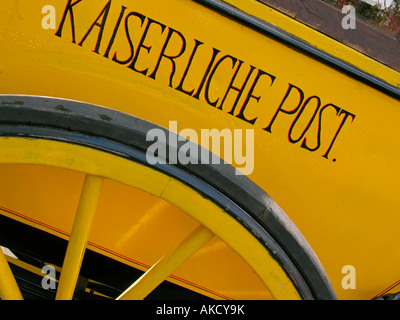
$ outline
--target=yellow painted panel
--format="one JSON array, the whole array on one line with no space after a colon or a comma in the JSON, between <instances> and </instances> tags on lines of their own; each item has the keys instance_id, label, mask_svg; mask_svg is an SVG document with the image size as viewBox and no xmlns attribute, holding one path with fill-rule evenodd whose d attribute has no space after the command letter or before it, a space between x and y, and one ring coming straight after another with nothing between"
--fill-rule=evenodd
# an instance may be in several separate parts
<instances>
[{"instance_id":1,"label":"yellow painted panel","mask_svg":"<svg viewBox=\"0 0 400 320\"><path fill-rule=\"evenodd\" d=\"M396 245L400 227L398 221L400 176L398 166L400 155L398 144L400 113L398 101L321 63L190 1L179 0L111 1L102 38L96 25L85 39L85 35L96 20L100 25L107 10L107 1L85 0L73 7L76 43L72 43L72 31L68 11L63 27L59 28L67 1L3 1L0 6L0 93L42 95L83 101L122 111L167 127L170 120L177 120L179 130L186 128L201 129L255 129L255 169L250 178L272 196L299 228L321 261L340 299L369 299L398 280L400 253ZM257 15L339 57L397 86L400 78L398 73L388 69L272 10L260 11ZM53 4L57 13L57 29L42 29L41 7ZM353 265L357 272L357 288L345 290L342 286L342 266ZM251 74L242 94L236 105L237 90L231 89L221 108L221 104L236 70L235 86L240 87ZM259 5L252 1L230 1L252 14ZM118 63L129 58L131 52L126 29L132 41L137 60L133 65L133 56L126 64ZM175 56L175 73L170 59L164 57L157 68L162 48L167 43L165 55ZM122 9L126 7L114 43L110 42ZM208 64L214 67L219 63L211 79L207 76L201 88ZM126 18L131 11L142 15L131 15L125 28ZM144 33L142 47L137 50ZM312 118L311 126L303 133ZM186 73L192 53L193 59ZM211 105L218 99L216 106Z\"/></svg>"}]
</instances>

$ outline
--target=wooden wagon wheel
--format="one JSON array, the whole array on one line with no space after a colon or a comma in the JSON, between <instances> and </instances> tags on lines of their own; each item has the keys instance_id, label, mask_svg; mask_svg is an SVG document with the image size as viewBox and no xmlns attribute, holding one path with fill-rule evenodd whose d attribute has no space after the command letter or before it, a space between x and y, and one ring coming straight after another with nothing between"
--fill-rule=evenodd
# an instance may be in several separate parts
<instances>
[{"instance_id":1,"label":"wooden wagon wheel","mask_svg":"<svg viewBox=\"0 0 400 320\"><path fill-rule=\"evenodd\" d=\"M233 175L234 168L227 164L213 165L150 165L145 159L145 150L149 143L144 136L149 129L158 127L153 124L119 112L88 104L58 99L27 96L2 96L0 139L0 163L57 167L85 173L85 177L78 206L61 273L56 299L71 299L74 292L92 223L104 181L108 179L139 189L161 198L182 210L197 221L199 225L171 252L163 257L120 295L117 299L143 299L176 269L213 237L217 236L242 257L266 286L273 297L277 299L334 299L335 295L320 264L298 231L270 197L245 177ZM3 255L0 252L0 296L4 299L21 299L22 295Z\"/></svg>"}]
</instances>

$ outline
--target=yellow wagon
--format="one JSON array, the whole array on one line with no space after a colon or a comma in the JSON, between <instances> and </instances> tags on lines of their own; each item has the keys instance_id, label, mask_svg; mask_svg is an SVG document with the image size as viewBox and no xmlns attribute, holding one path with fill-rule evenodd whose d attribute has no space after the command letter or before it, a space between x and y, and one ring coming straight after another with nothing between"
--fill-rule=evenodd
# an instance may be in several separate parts
<instances>
[{"instance_id":1,"label":"yellow wagon","mask_svg":"<svg viewBox=\"0 0 400 320\"><path fill-rule=\"evenodd\" d=\"M7 0L0 3L0 246L0 297L4 299L259 299L370 299L395 289L399 276L400 253L398 249L400 176L399 171L400 75L397 70L329 37L261 1L247 0L149 0L143 1L101 0Z\"/></svg>"}]
</instances>

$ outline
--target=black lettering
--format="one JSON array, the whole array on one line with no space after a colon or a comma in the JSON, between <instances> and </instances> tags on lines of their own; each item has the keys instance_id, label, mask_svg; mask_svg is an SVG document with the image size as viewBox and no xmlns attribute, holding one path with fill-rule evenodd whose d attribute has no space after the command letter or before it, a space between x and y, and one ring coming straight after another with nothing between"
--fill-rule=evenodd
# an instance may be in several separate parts
<instances>
[{"instance_id":1,"label":"black lettering","mask_svg":"<svg viewBox=\"0 0 400 320\"><path fill-rule=\"evenodd\" d=\"M194 89L190 91L187 91L183 89L183 85L189 70L196 52L198 47L203 44L201 41L195 39L195 45L190 57L188 61L188 63L179 84L176 88L176 90L180 91L190 96L193 94L194 90Z\"/></svg>"},{"instance_id":2,"label":"black lettering","mask_svg":"<svg viewBox=\"0 0 400 320\"><path fill-rule=\"evenodd\" d=\"M308 146L307 145L307 141L306 136L304 139L302 143L301 147L313 152L314 151L315 151L320 148L321 142L321 138L322 118L322 114L325 109L329 107L333 107L336 111L337 116L339 114L340 108L332 104L327 104L320 109L319 116L318 128L317 135L317 145L315 148L311 148Z\"/></svg>"},{"instance_id":3,"label":"black lettering","mask_svg":"<svg viewBox=\"0 0 400 320\"><path fill-rule=\"evenodd\" d=\"M253 93L255 87L261 76L266 75L268 75L271 79L271 87L276 77L263 71L259 69L258 68L258 72L254 81L242 106L240 112L235 116L240 119L245 121L251 124L254 124L258 117L248 120L244 115L244 113L245 109L249 102L251 98L254 98L257 102L258 104L260 97L261 96L254 96ZM230 111L233 112L233 109Z\"/></svg>"},{"instance_id":4,"label":"black lettering","mask_svg":"<svg viewBox=\"0 0 400 320\"><path fill-rule=\"evenodd\" d=\"M75 27L74 22L73 7L77 4L83 0L78 0L73 3L72 4L72 0L68 0L68 2L64 11L63 16L60 23L59 27L56 33L55 34L56 36L61 37L62 31L65 21L67 15L69 12L71 25L72 33L72 42L75 43L76 43L75 36Z\"/></svg>"},{"instance_id":5,"label":"black lettering","mask_svg":"<svg viewBox=\"0 0 400 320\"><path fill-rule=\"evenodd\" d=\"M208 76L212 66L214 62L216 57L220 51L219 49L213 48L213 54L205 72L198 88L196 93L193 97L197 99L199 99L200 92L201 92L206 80Z\"/></svg>"},{"instance_id":6,"label":"black lettering","mask_svg":"<svg viewBox=\"0 0 400 320\"><path fill-rule=\"evenodd\" d=\"M113 33L110 39L109 43L105 52L104 57L108 58L109 54L110 51L115 39L117 33L120 26L121 21L123 17L126 7L122 6L121 11L119 17L113 31Z\"/></svg>"},{"instance_id":7,"label":"black lettering","mask_svg":"<svg viewBox=\"0 0 400 320\"><path fill-rule=\"evenodd\" d=\"M184 52L186 48L186 41L184 37L180 32L175 30L169 27L169 31L165 42L161 50L161 52L153 73L148 77L154 79L155 79L156 75L162 59L164 57L170 60L172 64L172 70L170 76L169 82L169 86L172 87L172 80L176 70L176 65L174 59L175 59L181 56ZM182 42L182 46L178 54L174 55L175 56L167 55L165 53L166 49L171 38L174 33L178 35L181 38Z\"/></svg>"},{"instance_id":8,"label":"black lettering","mask_svg":"<svg viewBox=\"0 0 400 320\"><path fill-rule=\"evenodd\" d=\"M269 124L266 128L262 129L271 133L271 129L272 125L276 118L279 112L282 112L288 114L294 114L299 108L301 106L304 99L304 95L303 91L299 88L289 83L289 87L281 103L276 112L272 118ZM298 104L294 109L290 110L286 110L282 109L283 106L286 100L290 94L293 88L294 88L298 91L300 95L300 99Z\"/></svg>"},{"instance_id":9,"label":"black lettering","mask_svg":"<svg viewBox=\"0 0 400 320\"><path fill-rule=\"evenodd\" d=\"M128 23L131 16L134 16L139 18L141 22L141 25L142 27L146 17L143 15L139 13L135 12L131 12L126 16L125 21L125 30L126 36L128 40L130 48L130 55L127 60L122 61L118 60L117 56L117 52L115 52L113 57L112 60L116 62L121 64L125 64L129 62L132 58L134 54L134 48L131 37L130 36Z\"/></svg>"},{"instance_id":10,"label":"black lettering","mask_svg":"<svg viewBox=\"0 0 400 320\"><path fill-rule=\"evenodd\" d=\"M320 97L316 96L311 96L305 101L293 122L291 125L290 130L289 128L288 138L291 143L296 143L302 139L308 130L312 123L321 105ZM313 114L313 115L307 125L298 139L293 139L292 136L292 131L297 122L304 110L308 104L312 99L316 99L317 101L317 106Z\"/></svg>"},{"instance_id":11,"label":"black lettering","mask_svg":"<svg viewBox=\"0 0 400 320\"><path fill-rule=\"evenodd\" d=\"M323 156L324 158L328 159L328 155L330 152L332 148L334 143L336 140L338 135L346 121L349 116L352 118L351 121L352 122L354 121L355 115L342 109L339 114L340 117L342 114L346 114L345 115L339 126L331 143L326 152Z\"/></svg>"},{"instance_id":12,"label":"black lettering","mask_svg":"<svg viewBox=\"0 0 400 320\"><path fill-rule=\"evenodd\" d=\"M156 24L160 26L161 28L161 34L163 33L166 27L166 26L148 17L148 21L143 34L140 40L134 57L131 63L128 67L133 70L144 75L147 75L148 69L148 68L144 70L137 70L135 65L137 61L140 52L143 47L148 53L149 53L152 47L153 46L148 46L144 45L144 42L151 25Z\"/></svg>"},{"instance_id":13,"label":"black lettering","mask_svg":"<svg viewBox=\"0 0 400 320\"><path fill-rule=\"evenodd\" d=\"M231 55L225 55L218 59L217 57L221 51L214 48L211 56L197 89L185 90L184 85L199 47L205 43L194 38L195 43L183 73L176 90L198 99L204 88L204 98L208 104L215 107L219 104L218 109L223 110L229 95L236 94L235 100L228 113L253 125L259 117L251 119L246 118L245 111L252 98L259 104L261 96L253 94L261 77L267 75L270 79L270 87L274 84L276 77L251 65L242 83L238 83L238 75L243 66L243 61ZM317 96L312 96L304 100L304 92L298 87L290 83L285 94L269 123L263 130L271 132L273 124L280 113L291 115L297 113L288 131L288 141L294 145L302 140L301 147L313 153L321 147L322 122L322 115L326 109L331 107L335 109L337 117L343 116L329 145L322 157L327 159L341 131L349 118L354 121L355 115L331 103L324 105L321 109L321 99ZM155 80L163 60L168 60L171 65L171 72L169 76L169 86L172 87L177 67L176 60L185 53L187 45L186 39L182 33L137 12L131 11L125 18L124 22L126 38L129 44L130 56L124 60L119 60L115 51L112 60L120 64L128 64L128 68L147 76L149 69L139 70L136 65L143 48L149 54L152 49L152 45L145 43L151 41L148 35L153 24L159 25L161 37L167 27L168 32L152 72L148 77ZM93 52L99 54L102 39L111 6L112 0L109 0L87 31L78 45L82 46L95 27L99 27L96 43ZM61 37L68 14L71 25L72 42L76 43L74 12L74 7L83 0L68 0L60 24L55 35ZM215 84L221 85L217 79L213 82L214 76L221 74L226 77L230 66L220 67L227 60L231 61L232 76L229 80L229 84L224 94L212 101L212 88L220 89ZM298 122L309 104L316 101L315 110L299 137L293 138L293 130L299 126ZM118 33L127 8L122 5L120 12L104 54L108 59ZM130 17L139 17L142 34L137 47L135 50L129 27ZM319 112L317 134L315 147L310 147L307 143L307 133L314 122ZM235 116L238 105L255 70L257 73L240 109ZM181 42L180 48L171 53L172 48L170 44L174 36L180 38ZM143 30L146 19L147 23ZM210 309L210 313L215 311Z\"/></svg>"},{"instance_id":14,"label":"black lettering","mask_svg":"<svg viewBox=\"0 0 400 320\"><path fill-rule=\"evenodd\" d=\"M249 79L251 75L255 68L254 66L250 66L250 69L244 82L240 88L233 86L234 81L243 63L243 61L239 61L239 64L234 74L226 92L223 98L219 107L218 107L221 111L223 106L223 105L228 94L231 89L237 91L238 93L237 97L235 101L229 114L233 115L233 113L240 98Z\"/></svg>"},{"instance_id":15,"label":"black lettering","mask_svg":"<svg viewBox=\"0 0 400 320\"><path fill-rule=\"evenodd\" d=\"M105 5L105 6L102 10L99 15L89 29L78 45L81 46L91 32L94 27L95 26L101 27L100 28L95 48L96 49L92 51L99 54L99 50L102 37L105 25L107 19L111 4L111 0ZM102 21L99 25L98 21L102 16Z\"/></svg>"},{"instance_id":16,"label":"black lettering","mask_svg":"<svg viewBox=\"0 0 400 320\"><path fill-rule=\"evenodd\" d=\"M219 100L219 98L213 102L210 101L209 94L209 90L211 81L217 69L222 62L226 59L231 59L232 61L232 69L234 68L238 59L234 57L229 55L226 55L220 59L215 65L212 71L211 72L206 84L205 93L205 98L208 104L212 106L216 106ZM240 64L242 63L240 60Z\"/></svg>"}]
</instances>

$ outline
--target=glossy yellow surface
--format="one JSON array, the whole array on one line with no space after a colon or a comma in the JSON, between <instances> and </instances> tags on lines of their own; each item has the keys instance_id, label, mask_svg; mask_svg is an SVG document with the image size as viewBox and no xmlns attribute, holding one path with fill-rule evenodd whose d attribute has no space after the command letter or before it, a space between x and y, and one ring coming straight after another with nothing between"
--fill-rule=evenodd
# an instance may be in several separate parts
<instances>
[{"instance_id":1,"label":"glossy yellow surface","mask_svg":"<svg viewBox=\"0 0 400 320\"><path fill-rule=\"evenodd\" d=\"M385 80L387 82L398 87L400 86L400 80L399 73L395 70L351 48L341 44L336 40L323 34L318 32L297 20L288 18L287 19L286 14L273 9L273 8L256 0L224 0L224 1L245 12L270 23L309 43L313 46L350 64L360 69ZM337 29L342 28L338 24Z\"/></svg>"},{"instance_id":2,"label":"glossy yellow surface","mask_svg":"<svg viewBox=\"0 0 400 320\"><path fill-rule=\"evenodd\" d=\"M67 1L7 1L0 3L0 93L39 95L65 98L96 104L128 113L166 127L170 120L177 120L178 129L228 128L255 129L255 170L249 177L269 194L289 216L308 241L323 265L339 299L370 299L399 279L398 268L400 261L397 237L400 231L398 191L400 187L399 163L400 159L399 137L400 110L398 101L277 42L232 21L191 1L181 0L112 1L97 52L96 48L100 27L95 26L88 37L84 37L108 2L85 0L74 6L76 44L72 42L71 24L68 15L60 37L55 35L62 17ZM399 74L335 42L275 11L254 1L233 1L227 1L278 26L388 82L398 86L400 79ZM164 30L156 23L151 24L143 45L152 47L149 54L143 46L136 61L136 70L149 70L145 75L113 60L114 55L120 61L128 59L130 52L123 21L107 56L107 51L122 5L127 7L124 16L133 11L143 14L143 25L137 16L130 16L129 29L136 50L150 17L164 25ZM201 41L182 88L188 92L198 88L215 48L219 50L214 62L228 54L237 59L225 58L209 85L210 103L219 98L216 108L206 101L204 86L197 99L177 90L196 44L196 40ZM50 206L47 194L35 195L25 203L17 202L9 209L32 214L41 207ZM234 83L239 88L254 65L254 70L231 116L238 92L231 90L223 106L219 108L239 60L243 62ZM182 50L182 38L173 30L179 31L186 40L186 50L176 60L176 69L172 78L172 63L166 58L162 59L154 79L150 77L155 68L169 31L172 36L164 54L174 56ZM294 110L300 98L299 88L310 101L298 121L294 122L301 109L291 114L279 112L268 133L265 129L270 124L291 85L292 89L282 108L288 111ZM41 8L48 3L55 6L57 14L57 29L43 29ZM356 271L356 289L344 289L342 267L353 265ZM318 102L317 96L325 108L320 118L318 113L306 134L302 134L313 114ZM26 178L26 171L13 171L14 175L1 186L4 191L13 180ZM253 124L238 118L241 108L250 95L243 116L249 120L257 118ZM153 207L147 207L155 216L166 204L159 202ZM300 146L304 143L311 149L317 146L320 131L320 146L314 153ZM52 215L48 224L57 228L60 221ZM254 82L259 69L273 76L264 75ZM249 94L250 86L255 83L253 96L260 97L258 101ZM146 209L146 199L137 203ZM291 143L288 139L297 140L301 135L298 143ZM143 216L143 225L150 218ZM19 195L10 195L7 201ZM142 232L135 229L126 232ZM67 201L65 207L73 205Z\"/></svg>"}]
</instances>

